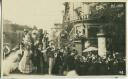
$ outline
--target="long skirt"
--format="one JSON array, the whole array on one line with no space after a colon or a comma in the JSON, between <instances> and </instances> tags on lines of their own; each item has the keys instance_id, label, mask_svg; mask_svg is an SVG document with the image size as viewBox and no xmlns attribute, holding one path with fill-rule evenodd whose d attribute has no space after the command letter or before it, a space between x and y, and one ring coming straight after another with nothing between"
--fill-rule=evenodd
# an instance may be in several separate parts
<instances>
[{"instance_id":1,"label":"long skirt","mask_svg":"<svg viewBox=\"0 0 128 79\"><path fill-rule=\"evenodd\" d=\"M20 72L25 73L31 73L33 71L33 67L32 60L30 58L30 52L26 50L25 49L24 54L19 64L19 68Z\"/></svg>"}]
</instances>

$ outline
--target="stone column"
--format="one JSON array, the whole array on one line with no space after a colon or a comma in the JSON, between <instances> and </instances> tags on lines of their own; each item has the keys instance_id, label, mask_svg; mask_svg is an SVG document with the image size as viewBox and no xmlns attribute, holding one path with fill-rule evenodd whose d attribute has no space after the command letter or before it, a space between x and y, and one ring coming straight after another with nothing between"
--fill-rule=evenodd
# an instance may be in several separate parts
<instances>
[{"instance_id":1,"label":"stone column","mask_svg":"<svg viewBox=\"0 0 128 79\"><path fill-rule=\"evenodd\" d=\"M80 56L82 53L82 44L81 40L77 40L79 41L74 41L75 45L75 48Z\"/></svg>"},{"instance_id":2,"label":"stone column","mask_svg":"<svg viewBox=\"0 0 128 79\"><path fill-rule=\"evenodd\" d=\"M99 56L102 56L100 57L106 58L106 41L105 34L102 32L97 34L98 38L98 52Z\"/></svg>"}]
</instances>

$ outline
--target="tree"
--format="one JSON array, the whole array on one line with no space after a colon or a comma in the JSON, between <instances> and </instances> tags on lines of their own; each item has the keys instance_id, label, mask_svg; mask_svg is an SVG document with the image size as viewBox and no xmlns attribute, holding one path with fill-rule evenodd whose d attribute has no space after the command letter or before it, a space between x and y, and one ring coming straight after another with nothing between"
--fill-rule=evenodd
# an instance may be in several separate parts
<instances>
[{"instance_id":1,"label":"tree","mask_svg":"<svg viewBox=\"0 0 128 79\"><path fill-rule=\"evenodd\" d=\"M103 26L105 32L107 36L107 38L111 39L110 45L107 47L111 47L113 51L124 52L125 52L125 32L126 34L125 27L125 20L126 12L125 14L126 7L125 3L121 2L115 3L117 2L111 2L107 3L97 3L93 6L91 8L92 12L91 16L96 17L97 17L98 22L106 23Z\"/></svg>"}]
</instances>

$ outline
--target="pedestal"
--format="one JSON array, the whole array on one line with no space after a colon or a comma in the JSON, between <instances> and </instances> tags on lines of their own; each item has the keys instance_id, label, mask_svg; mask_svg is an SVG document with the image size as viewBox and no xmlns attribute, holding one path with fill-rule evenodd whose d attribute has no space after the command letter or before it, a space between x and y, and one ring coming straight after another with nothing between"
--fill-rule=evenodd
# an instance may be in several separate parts
<instances>
[{"instance_id":1,"label":"pedestal","mask_svg":"<svg viewBox=\"0 0 128 79\"><path fill-rule=\"evenodd\" d=\"M80 40L76 41L74 41L75 45L75 48L80 56L82 53L82 45Z\"/></svg>"},{"instance_id":2,"label":"pedestal","mask_svg":"<svg viewBox=\"0 0 128 79\"><path fill-rule=\"evenodd\" d=\"M106 58L106 41L104 33L99 33L98 35L97 33L98 39L98 52L99 56L104 57L102 58Z\"/></svg>"}]
</instances>

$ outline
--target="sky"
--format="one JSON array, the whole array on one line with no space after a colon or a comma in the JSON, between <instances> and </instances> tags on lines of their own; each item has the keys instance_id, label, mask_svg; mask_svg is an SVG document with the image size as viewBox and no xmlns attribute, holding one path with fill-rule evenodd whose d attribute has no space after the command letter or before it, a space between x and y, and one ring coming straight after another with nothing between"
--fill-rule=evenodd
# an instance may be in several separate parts
<instances>
[{"instance_id":1,"label":"sky","mask_svg":"<svg viewBox=\"0 0 128 79\"><path fill-rule=\"evenodd\" d=\"M40 28L42 28L48 30L48 29L53 27L54 25L54 23L62 23L62 19L63 15L62 11L64 10L64 6L62 1L58 0L53 0L55 1L51 0L3 0L3 19L9 20L13 22L14 23L23 25L27 25L33 27L35 25L39 27Z\"/></svg>"}]
</instances>

